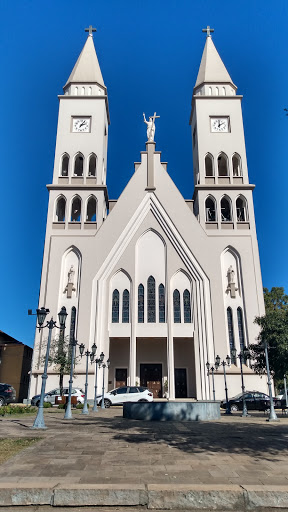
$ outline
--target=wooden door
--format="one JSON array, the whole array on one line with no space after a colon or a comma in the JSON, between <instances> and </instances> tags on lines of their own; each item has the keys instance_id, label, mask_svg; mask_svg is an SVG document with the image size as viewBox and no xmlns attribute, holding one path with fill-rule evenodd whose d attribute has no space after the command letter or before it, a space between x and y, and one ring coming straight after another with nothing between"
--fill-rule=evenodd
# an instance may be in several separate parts
<instances>
[{"instance_id":1,"label":"wooden door","mask_svg":"<svg viewBox=\"0 0 288 512\"><path fill-rule=\"evenodd\" d=\"M140 364L140 380L141 386L148 387L153 393L153 398L158 398L162 397L162 364Z\"/></svg>"},{"instance_id":2,"label":"wooden door","mask_svg":"<svg viewBox=\"0 0 288 512\"><path fill-rule=\"evenodd\" d=\"M185 368L183 369L184 368L176 369L175 367L175 398L187 398L187 373Z\"/></svg>"},{"instance_id":3,"label":"wooden door","mask_svg":"<svg viewBox=\"0 0 288 512\"><path fill-rule=\"evenodd\" d=\"M115 372L115 387L117 388L123 386L127 386L127 369L119 368L117 369L116 367Z\"/></svg>"}]
</instances>

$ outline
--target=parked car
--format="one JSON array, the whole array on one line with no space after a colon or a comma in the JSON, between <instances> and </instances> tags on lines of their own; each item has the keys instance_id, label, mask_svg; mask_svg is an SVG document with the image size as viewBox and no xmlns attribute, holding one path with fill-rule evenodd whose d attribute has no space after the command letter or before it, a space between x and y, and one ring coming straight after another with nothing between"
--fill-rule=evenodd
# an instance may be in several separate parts
<instances>
[{"instance_id":1,"label":"parked car","mask_svg":"<svg viewBox=\"0 0 288 512\"><path fill-rule=\"evenodd\" d=\"M60 396L60 390L61 389L57 388L45 393L44 400L44 402L49 402L53 405L55 405L56 400L56 396ZM77 403L84 403L85 394L84 393L80 388L72 388L72 392L71 396L76 396L77 398ZM40 394L33 396L31 400L31 405L35 405L38 407L40 403ZM66 387L67 388L63 388L63 394L64 396L68 396L68 388Z\"/></svg>"},{"instance_id":2,"label":"parked car","mask_svg":"<svg viewBox=\"0 0 288 512\"><path fill-rule=\"evenodd\" d=\"M248 411L253 410L264 411L270 408L270 400L269 396L263 393L256 391L247 391L244 395L241 393L230 399L229 400L230 408L231 412L243 411L243 396L245 396L245 400ZM222 400L220 406L221 408L226 409L227 404L226 400ZM275 404L275 398L274 401Z\"/></svg>"},{"instance_id":3,"label":"parked car","mask_svg":"<svg viewBox=\"0 0 288 512\"><path fill-rule=\"evenodd\" d=\"M1 407L5 405L16 401L16 391L12 385L5 383L0 383L0 407Z\"/></svg>"},{"instance_id":4,"label":"parked car","mask_svg":"<svg viewBox=\"0 0 288 512\"><path fill-rule=\"evenodd\" d=\"M123 387L116 388L104 394L104 404L107 409L112 405L118 404L122 404L125 402L153 402L153 394L147 387L137 386L121 386ZM99 405L101 405L102 399L102 395L98 395L97 398Z\"/></svg>"}]
</instances>

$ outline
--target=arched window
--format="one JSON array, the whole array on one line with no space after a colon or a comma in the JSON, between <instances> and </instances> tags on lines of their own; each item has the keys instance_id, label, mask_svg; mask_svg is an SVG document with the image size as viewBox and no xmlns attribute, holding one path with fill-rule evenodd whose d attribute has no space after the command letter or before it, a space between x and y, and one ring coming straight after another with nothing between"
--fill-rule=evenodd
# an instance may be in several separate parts
<instances>
[{"instance_id":1,"label":"arched window","mask_svg":"<svg viewBox=\"0 0 288 512\"><path fill-rule=\"evenodd\" d=\"M160 284L159 287L159 323L165 323L165 288L163 284Z\"/></svg>"},{"instance_id":2,"label":"arched window","mask_svg":"<svg viewBox=\"0 0 288 512\"><path fill-rule=\"evenodd\" d=\"M76 308L73 306L71 309L70 326L70 332L69 334L70 342L75 340L75 334L76 318Z\"/></svg>"},{"instance_id":3,"label":"arched window","mask_svg":"<svg viewBox=\"0 0 288 512\"><path fill-rule=\"evenodd\" d=\"M56 208L56 221L59 222L64 222L65 220L66 201L67 200L63 197L59 197L61 198L58 198Z\"/></svg>"},{"instance_id":4,"label":"arched window","mask_svg":"<svg viewBox=\"0 0 288 512\"><path fill-rule=\"evenodd\" d=\"M81 90L81 95L84 95L85 93L85 87L82 87Z\"/></svg>"},{"instance_id":5,"label":"arched window","mask_svg":"<svg viewBox=\"0 0 288 512\"><path fill-rule=\"evenodd\" d=\"M138 323L144 323L144 287L141 283L138 287Z\"/></svg>"},{"instance_id":6,"label":"arched window","mask_svg":"<svg viewBox=\"0 0 288 512\"><path fill-rule=\"evenodd\" d=\"M90 156L89 163L88 176L92 176L95 177L96 175L96 156L97 155L93 154Z\"/></svg>"},{"instance_id":7,"label":"arched window","mask_svg":"<svg viewBox=\"0 0 288 512\"><path fill-rule=\"evenodd\" d=\"M191 306L190 293L188 289L185 289L183 293L183 297L184 313L184 323L191 323Z\"/></svg>"},{"instance_id":8,"label":"arched window","mask_svg":"<svg viewBox=\"0 0 288 512\"><path fill-rule=\"evenodd\" d=\"M216 220L216 203L215 199L210 196L206 199L205 204L206 218L206 222L215 222Z\"/></svg>"},{"instance_id":9,"label":"arched window","mask_svg":"<svg viewBox=\"0 0 288 512\"><path fill-rule=\"evenodd\" d=\"M116 288L113 292L112 299L112 323L119 323L119 292Z\"/></svg>"},{"instance_id":10,"label":"arched window","mask_svg":"<svg viewBox=\"0 0 288 512\"><path fill-rule=\"evenodd\" d=\"M221 200L221 222L231 222L232 220L231 209L231 205L230 200L226 197L224 196Z\"/></svg>"},{"instance_id":11,"label":"arched window","mask_svg":"<svg viewBox=\"0 0 288 512\"><path fill-rule=\"evenodd\" d=\"M217 161L218 163L218 175L219 177L223 177L228 176L228 159L225 153L221 153L218 157Z\"/></svg>"},{"instance_id":12,"label":"arched window","mask_svg":"<svg viewBox=\"0 0 288 512\"><path fill-rule=\"evenodd\" d=\"M96 222L96 201L95 197L90 197L87 204L87 209L86 220L89 222Z\"/></svg>"},{"instance_id":13,"label":"arched window","mask_svg":"<svg viewBox=\"0 0 288 512\"><path fill-rule=\"evenodd\" d=\"M76 86L74 90L74 94L77 95L78 95L78 87Z\"/></svg>"},{"instance_id":14,"label":"arched window","mask_svg":"<svg viewBox=\"0 0 288 512\"><path fill-rule=\"evenodd\" d=\"M232 314L232 310L229 306L227 309L227 314L228 334L229 339L230 355L232 364L236 364L236 357L233 357L232 353L232 349L234 349L235 345L234 338L233 319Z\"/></svg>"},{"instance_id":15,"label":"arched window","mask_svg":"<svg viewBox=\"0 0 288 512\"><path fill-rule=\"evenodd\" d=\"M89 87L88 90L88 94L89 96L92 95L92 87Z\"/></svg>"},{"instance_id":16,"label":"arched window","mask_svg":"<svg viewBox=\"0 0 288 512\"><path fill-rule=\"evenodd\" d=\"M236 201L237 223L238 222L243 222L247 221L247 206L246 199L241 196L239 196Z\"/></svg>"},{"instance_id":17,"label":"arched window","mask_svg":"<svg viewBox=\"0 0 288 512\"><path fill-rule=\"evenodd\" d=\"M129 292L126 288L123 292L122 311L122 323L129 323Z\"/></svg>"},{"instance_id":18,"label":"arched window","mask_svg":"<svg viewBox=\"0 0 288 512\"><path fill-rule=\"evenodd\" d=\"M173 300L174 318L174 323L181 323L181 318L180 299L180 294L178 290L176 288L173 293Z\"/></svg>"},{"instance_id":19,"label":"arched window","mask_svg":"<svg viewBox=\"0 0 288 512\"><path fill-rule=\"evenodd\" d=\"M215 89L215 95L218 96L219 94L219 89L217 86Z\"/></svg>"},{"instance_id":20,"label":"arched window","mask_svg":"<svg viewBox=\"0 0 288 512\"><path fill-rule=\"evenodd\" d=\"M72 202L71 213L71 221L74 222L80 222L81 220L81 200L78 196L74 197L74 198Z\"/></svg>"},{"instance_id":21,"label":"arched window","mask_svg":"<svg viewBox=\"0 0 288 512\"><path fill-rule=\"evenodd\" d=\"M225 96L226 95L226 91L225 87L222 87L222 95Z\"/></svg>"},{"instance_id":22,"label":"arched window","mask_svg":"<svg viewBox=\"0 0 288 512\"><path fill-rule=\"evenodd\" d=\"M244 350L245 346L244 330L243 321L243 315L242 310L239 306L237 309L238 331L239 333L240 348L241 353Z\"/></svg>"},{"instance_id":23,"label":"arched window","mask_svg":"<svg viewBox=\"0 0 288 512\"><path fill-rule=\"evenodd\" d=\"M232 158L232 163L233 175L234 177L238 177L242 175L241 170L241 160L239 155L238 154L234 154Z\"/></svg>"},{"instance_id":24,"label":"arched window","mask_svg":"<svg viewBox=\"0 0 288 512\"><path fill-rule=\"evenodd\" d=\"M208 177L214 176L213 162L213 158L212 155L208 154L205 157L205 175Z\"/></svg>"},{"instance_id":25,"label":"arched window","mask_svg":"<svg viewBox=\"0 0 288 512\"><path fill-rule=\"evenodd\" d=\"M83 155L79 154L78 154L75 159L74 168L74 176L83 176L83 166L84 160Z\"/></svg>"},{"instance_id":26,"label":"arched window","mask_svg":"<svg viewBox=\"0 0 288 512\"><path fill-rule=\"evenodd\" d=\"M155 280L153 276L150 276L147 281L147 319L148 323L152 323L156 322L156 312L155 291Z\"/></svg>"},{"instance_id":27,"label":"arched window","mask_svg":"<svg viewBox=\"0 0 288 512\"><path fill-rule=\"evenodd\" d=\"M61 176L65 176L66 177L68 176L69 168L69 157L66 153L65 155L63 155L62 159L61 172Z\"/></svg>"},{"instance_id":28,"label":"arched window","mask_svg":"<svg viewBox=\"0 0 288 512\"><path fill-rule=\"evenodd\" d=\"M213 95L212 94L212 87L209 87L209 96Z\"/></svg>"}]
</instances>

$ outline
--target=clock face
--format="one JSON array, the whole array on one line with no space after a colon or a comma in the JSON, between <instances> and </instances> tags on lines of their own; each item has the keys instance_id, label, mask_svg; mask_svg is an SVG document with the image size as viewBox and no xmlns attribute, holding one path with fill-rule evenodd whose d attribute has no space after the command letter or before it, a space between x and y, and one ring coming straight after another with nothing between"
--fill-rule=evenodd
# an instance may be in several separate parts
<instances>
[{"instance_id":1,"label":"clock face","mask_svg":"<svg viewBox=\"0 0 288 512\"><path fill-rule=\"evenodd\" d=\"M90 124L91 118L85 117L79 118L81 117L73 118L72 128L73 132L81 133L84 132L90 132Z\"/></svg>"},{"instance_id":2,"label":"clock face","mask_svg":"<svg viewBox=\"0 0 288 512\"><path fill-rule=\"evenodd\" d=\"M218 117L220 118L212 117L214 118L210 118L211 122L211 131L214 132L229 132L229 118L227 117Z\"/></svg>"}]
</instances>

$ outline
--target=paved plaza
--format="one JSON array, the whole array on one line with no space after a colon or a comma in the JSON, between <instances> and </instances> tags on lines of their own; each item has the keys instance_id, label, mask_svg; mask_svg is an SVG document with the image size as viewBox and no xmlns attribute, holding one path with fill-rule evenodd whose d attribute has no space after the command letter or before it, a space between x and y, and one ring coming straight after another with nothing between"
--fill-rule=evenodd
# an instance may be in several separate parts
<instances>
[{"instance_id":1,"label":"paved plaza","mask_svg":"<svg viewBox=\"0 0 288 512\"><path fill-rule=\"evenodd\" d=\"M169 495L181 491L187 496L187 490L212 491L233 494L254 489L260 494L269 492L282 496L283 505L288 502L288 417L280 417L280 423L268 423L262 413L254 413L251 417L243 419L240 415L222 416L221 420L212 422L140 422L122 418L122 408L114 407L85 416L76 410L73 420L63 420L63 411L45 411L45 421L48 429L44 431L30 429L35 417L26 416L22 418L5 417L0 420L0 437L41 437L40 441L29 447L0 466L0 500L2 505L10 505L8 498L1 499L1 495L7 487L17 489L48 489L55 488L64 490L58 505L72 505L73 491L84 489L88 500L87 505L94 505L93 498L88 496L95 488L105 490L107 496L114 489L125 494L122 504L101 499L99 505L146 505L144 497L146 489L163 493L161 500L156 500L151 508L169 508ZM131 502L125 502L125 496L134 494ZM178 507L184 509L186 501ZM61 502L65 493L66 502ZM17 504L16 498L12 504Z\"/></svg>"}]
</instances>

